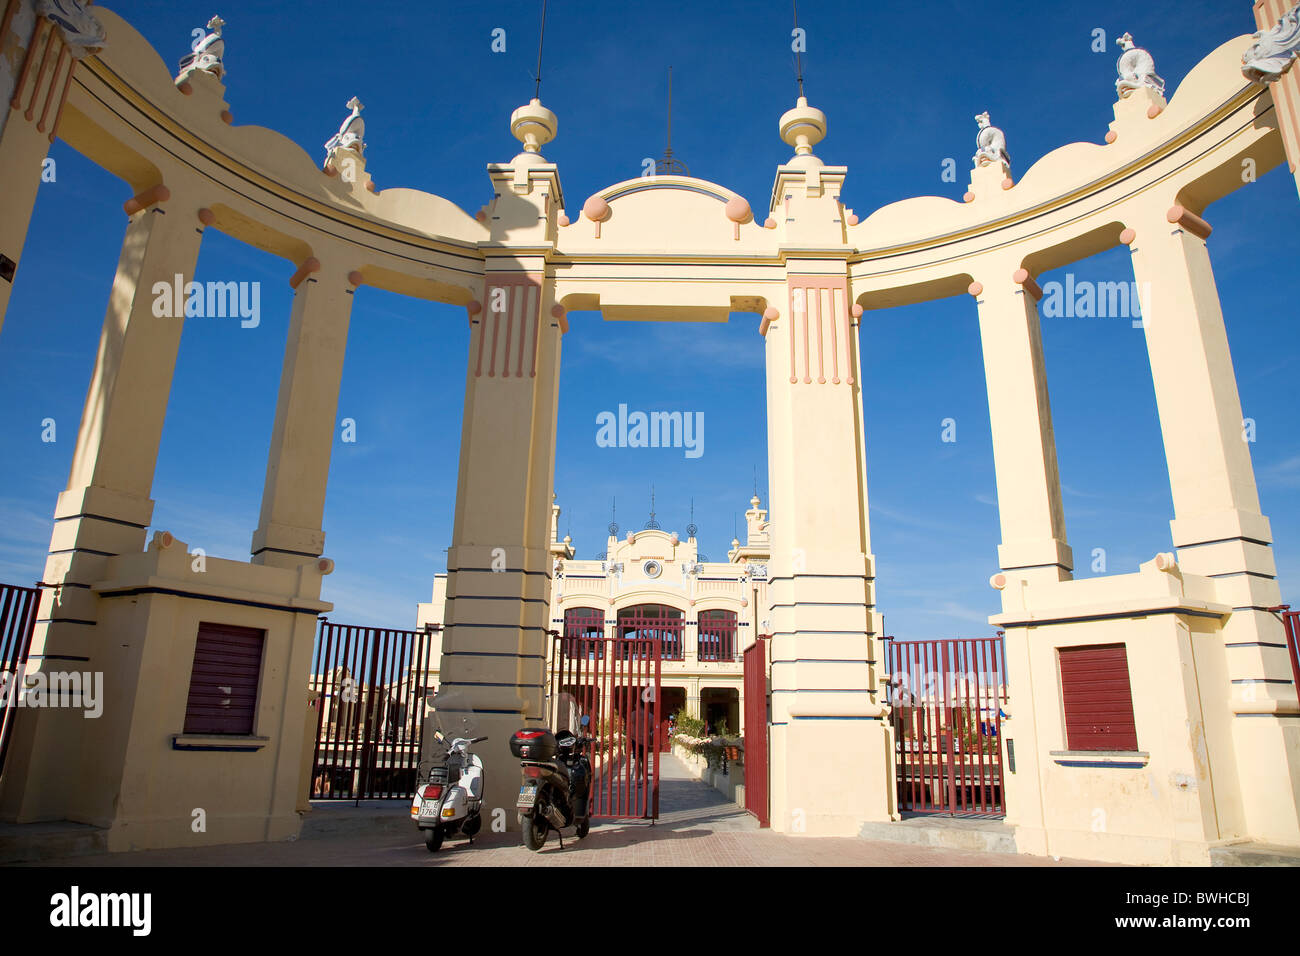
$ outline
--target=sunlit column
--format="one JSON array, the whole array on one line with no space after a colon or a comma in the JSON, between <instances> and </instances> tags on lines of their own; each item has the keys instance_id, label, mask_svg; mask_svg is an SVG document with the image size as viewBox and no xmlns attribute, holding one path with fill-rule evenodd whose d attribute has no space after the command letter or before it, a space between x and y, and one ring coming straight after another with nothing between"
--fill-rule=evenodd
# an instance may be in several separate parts
<instances>
[{"instance_id":1,"label":"sunlit column","mask_svg":"<svg viewBox=\"0 0 1300 956\"><path fill-rule=\"evenodd\" d=\"M1028 582L1069 580L1073 567L1072 552L1067 542L1058 466L1037 306L1041 293L1032 277L1003 259L976 266L970 291L977 301L988 398L1002 542L998 550L1000 566L1009 578Z\"/></svg>"},{"instance_id":2,"label":"sunlit column","mask_svg":"<svg viewBox=\"0 0 1300 956\"><path fill-rule=\"evenodd\" d=\"M1121 239L1129 245L1142 305L1143 322L1164 443L1175 516L1171 528L1180 572L1212 578L1219 603L1232 608L1215 641L1221 641L1227 673L1202 673L1199 684L1207 714L1207 734L1224 725L1232 736L1233 746L1214 746L1222 761L1235 755L1242 784L1242 802L1248 831L1262 839L1294 840L1298 828L1294 781L1300 757L1292 728L1298 707L1281 621L1267 610L1281 603L1268 520L1261 512L1249 447L1252 432L1243 417L1234 368L1206 241L1211 227L1198 215L1179 205L1168 207L1154 200L1133 214ZM1214 720L1214 707L1226 704L1231 717L1222 723Z\"/></svg>"},{"instance_id":3,"label":"sunlit column","mask_svg":"<svg viewBox=\"0 0 1300 956\"><path fill-rule=\"evenodd\" d=\"M354 292L361 281L360 274L350 273L343 257L312 258L303 263L291 281L296 284L269 455L259 523L251 544L253 563L290 568L321 556L324 546L323 517L332 446L339 433L336 416Z\"/></svg>"},{"instance_id":4,"label":"sunlit column","mask_svg":"<svg viewBox=\"0 0 1300 956\"><path fill-rule=\"evenodd\" d=\"M470 304L471 329L453 540L448 553L447 614L439 708L445 719L470 721L475 734L490 737L482 752L490 765L510 766L509 737L516 728L550 719L544 712L548 618L547 597L551 572L550 529L562 336L569 324L538 261L526 263L537 268L519 272L519 260L511 257L508 271L489 270L482 303ZM513 806L512 780L504 773L488 781L488 806ZM613 607L606 608L607 626L614 626Z\"/></svg>"},{"instance_id":5,"label":"sunlit column","mask_svg":"<svg viewBox=\"0 0 1300 956\"><path fill-rule=\"evenodd\" d=\"M42 669L75 660L77 669L95 671L103 649L96 638L97 600L90 587L102 579L110 556L141 551L154 506L150 493L184 320L184 287L193 273L203 235L196 205L185 200L193 191L178 180L170 178L171 190L158 183L126 203L128 222L78 434L67 488L58 498L51 544L42 580L58 587L44 591L31 654ZM80 712L69 709L27 711L17 724L6 766L2 813L11 818L50 811L60 800L44 781L66 779L66 767L78 762Z\"/></svg>"},{"instance_id":6,"label":"sunlit column","mask_svg":"<svg viewBox=\"0 0 1300 956\"><path fill-rule=\"evenodd\" d=\"M844 262L808 259L788 272L785 294L765 314L761 328L765 342L772 528L770 574L772 613L771 819L774 830L831 835L855 834L861 821L889 819L895 811L891 735L884 704L878 649L881 619L875 609L874 561L870 544L857 317L862 310L850 305ZM851 771L841 760L845 749L856 754Z\"/></svg>"}]
</instances>

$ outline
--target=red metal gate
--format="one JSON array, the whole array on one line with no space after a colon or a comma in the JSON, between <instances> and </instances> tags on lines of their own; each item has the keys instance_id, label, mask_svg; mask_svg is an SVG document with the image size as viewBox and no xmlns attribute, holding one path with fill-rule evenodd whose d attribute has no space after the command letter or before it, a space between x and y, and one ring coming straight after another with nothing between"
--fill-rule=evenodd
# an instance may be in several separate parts
<instances>
[{"instance_id":1,"label":"red metal gate","mask_svg":"<svg viewBox=\"0 0 1300 956\"><path fill-rule=\"evenodd\" d=\"M768 731L769 723L766 657L766 642L770 639L768 635L760 635L753 645L745 649L743 677L745 699L744 726L744 765L745 808L758 819L761 828L770 826L769 809L769 748Z\"/></svg>"},{"instance_id":2,"label":"red metal gate","mask_svg":"<svg viewBox=\"0 0 1300 956\"><path fill-rule=\"evenodd\" d=\"M409 799L414 794L421 751L421 732L433 636L430 631L413 631L335 624L321 617L311 676L312 687L320 693L311 795L315 799Z\"/></svg>"},{"instance_id":3,"label":"red metal gate","mask_svg":"<svg viewBox=\"0 0 1300 956\"><path fill-rule=\"evenodd\" d=\"M1294 685L1298 695L1300 692L1300 611L1291 611L1289 604L1269 609L1276 613L1280 613L1285 627L1287 648L1292 667Z\"/></svg>"},{"instance_id":4,"label":"red metal gate","mask_svg":"<svg viewBox=\"0 0 1300 956\"><path fill-rule=\"evenodd\" d=\"M656 636L596 637L591 629L566 628L565 635L556 635L552 650L547 710L553 731L579 728L582 715L591 717L587 733L595 739L591 750L594 775L589 812L594 819L657 819L659 790L659 718L662 707L661 673L662 641Z\"/></svg>"},{"instance_id":5,"label":"red metal gate","mask_svg":"<svg viewBox=\"0 0 1300 956\"><path fill-rule=\"evenodd\" d=\"M19 696L35 625L40 598L40 588L0 584L0 770L2 770L19 702Z\"/></svg>"},{"instance_id":6,"label":"red metal gate","mask_svg":"<svg viewBox=\"0 0 1300 956\"><path fill-rule=\"evenodd\" d=\"M1003 679L1004 651L1002 637L901 642L885 639L897 763L896 774L900 809L905 811L999 817L1005 815L1001 739L1001 714L1006 695Z\"/></svg>"}]
</instances>

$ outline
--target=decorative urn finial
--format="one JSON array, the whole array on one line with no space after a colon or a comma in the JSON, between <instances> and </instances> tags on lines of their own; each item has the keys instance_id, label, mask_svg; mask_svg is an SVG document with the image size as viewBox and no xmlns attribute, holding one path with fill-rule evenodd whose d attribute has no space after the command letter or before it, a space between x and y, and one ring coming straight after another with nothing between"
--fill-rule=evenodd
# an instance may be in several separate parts
<instances>
[{"instance_id":1,"label":"decorative urn finial","mask_svg":"<svg viewBox=\"0 0 1300 956\"><path fill-rule=\"evenodd\" d=\"M510 124L511 134L523 144L523 152L515 157L514 163L524 162L534 164L547 162L540 154L540 149L556 137L558 129L558 120L555 114L541 104L540 99L534 97L529 104L516 109L512 114Z\"/></svg>"},{"instance_id":2,"label":"decorative urn finial","mask_svg":"<svg viewBox=\"0 0 1300 956\"><path fill-rule=\"evenodd\" d=\"M779 123L780 135L783 141L794 147L796 154L789 165L822 165L822 161L813 154L813 147L825 138L827 131L827 120L823 111L809 106L806 96L799 96L796 107L782 114Z\"/></svg>"}]
</instances>

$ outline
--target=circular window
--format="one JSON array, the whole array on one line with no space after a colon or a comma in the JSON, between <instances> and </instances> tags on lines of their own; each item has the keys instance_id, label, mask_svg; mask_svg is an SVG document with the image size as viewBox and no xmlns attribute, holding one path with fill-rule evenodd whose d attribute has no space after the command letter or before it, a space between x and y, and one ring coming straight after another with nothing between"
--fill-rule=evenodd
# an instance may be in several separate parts
<instances>
[{"instance_id":1,"label":"circular window","mask_svg":"<svg viewBox=\"0 0 1300 956\"><path fill-rule=\"evenodd\" d=\"M660 576L662 572L662 566L659 561L653 560L647 560L643 566L643 573L650 578L656 578Z\"/></svg>"}]
</instances>

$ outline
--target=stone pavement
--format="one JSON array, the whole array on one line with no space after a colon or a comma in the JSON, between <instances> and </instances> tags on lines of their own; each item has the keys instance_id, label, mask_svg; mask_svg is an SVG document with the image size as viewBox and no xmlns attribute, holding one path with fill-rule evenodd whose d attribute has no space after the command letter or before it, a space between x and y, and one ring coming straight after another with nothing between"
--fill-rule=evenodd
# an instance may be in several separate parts
<instances>
[{"instance_id":1,"label":"stone pavement","mask_svg":"<svg viewBox=\"0 0 1300 956\"><path fill-rule=\"evenodd\" d=\"M1091 865L1085 862L1010 854L951 850L853 838L812 838L787 836L758 828L756 821L713 789L690 776L678 759L664 754L661 766L660 817L656 825L612 822L595 824L585 841L566 836L563 850L553 832L542 850L534 854L523 847L518 833L481 833L471 846L463 837L450 838L436 855L428 852L413 823L407 831L377 833L342 833L291 842L197 847L72 857L21 865L88 867L207 866L541 866L711 866L734 867L773 866L1047 866ZM394 803L393 812L405 817L408 804Z\"/></svg>"}]
</instances>

